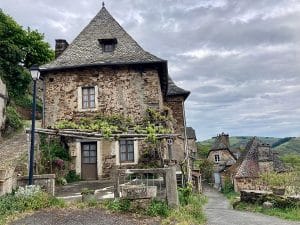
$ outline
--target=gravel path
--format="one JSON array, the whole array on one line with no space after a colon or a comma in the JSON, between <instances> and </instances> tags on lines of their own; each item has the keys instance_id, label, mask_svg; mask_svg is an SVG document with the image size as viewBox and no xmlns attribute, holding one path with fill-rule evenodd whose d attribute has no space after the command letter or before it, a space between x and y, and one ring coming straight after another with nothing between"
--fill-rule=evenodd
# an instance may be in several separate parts
<instances>
[{"instance_id":1,"label":"gravel path","mask_svg":"<svg viewBox=\"0 0 300 225\"><path fill-rule=\"evenodd\" d=\"M154 218L145 218L139 217L135 218L132 216L121 214L110 213L100 209L95 209L57 209L43 210L35 213L26 217L10 223L10 225L158 225L161 223Z\"/></svg>"},{"instance_id":2,"label":"gravel path","mask_svg":"<svg viewBox=\"0 0 300 225\"><path fill-rule=\"evenodd\" d=\"M300 225L300 222L294 222L283 220L278 218L257 213L248 212L233 210L227 199L220 193L210 188L205 187L204 193L208 198L208 202L205 206L204 211L207 217L208 221L207 225Z\"/></svg>"}]
</instances>

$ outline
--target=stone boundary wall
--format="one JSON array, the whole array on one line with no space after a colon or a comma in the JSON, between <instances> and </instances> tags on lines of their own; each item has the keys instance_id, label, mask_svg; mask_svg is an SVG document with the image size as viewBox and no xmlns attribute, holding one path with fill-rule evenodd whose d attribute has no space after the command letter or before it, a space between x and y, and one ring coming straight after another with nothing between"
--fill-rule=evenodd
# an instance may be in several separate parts
<instances>
[{"instance_id":1,"label":"stone boundary wall","mask_svg":"<svg viewBox=\"0 0 300 225\"><path fill-rule=\"evenodd\" d=\"M34 175L33 179L35 185L39 185L41 188L41 189L54 196L55 194L55 174L44 174L40 175ZM22 187L26 187L24 186L28 185L28 176L17 177L17 187L21 186Z\"/></svg>"}]
</instances>

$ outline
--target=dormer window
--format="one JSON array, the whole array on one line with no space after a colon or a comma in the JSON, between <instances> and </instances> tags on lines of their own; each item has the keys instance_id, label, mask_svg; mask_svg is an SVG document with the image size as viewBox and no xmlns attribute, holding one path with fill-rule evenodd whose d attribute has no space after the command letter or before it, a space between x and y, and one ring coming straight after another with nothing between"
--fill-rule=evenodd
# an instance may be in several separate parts
<instances>
[{"instance_id":1,"label":"dormer window","mask_svg":"<svg viewBox=\"0 0 300 225\"><path fill-rule=\"evenodd\" d=\"M117 39L115 38L111 38L113 39L100 39L98 40L100 45L101 45L103 53L104 52L113 52L115 49L117 43Z\"/></svg>"}]
</instances>

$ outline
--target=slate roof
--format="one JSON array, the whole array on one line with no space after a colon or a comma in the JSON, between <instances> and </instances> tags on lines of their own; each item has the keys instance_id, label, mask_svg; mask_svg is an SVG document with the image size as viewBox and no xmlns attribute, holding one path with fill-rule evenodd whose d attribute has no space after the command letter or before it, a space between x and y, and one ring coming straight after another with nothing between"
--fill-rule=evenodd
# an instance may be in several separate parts
<instances>
[{"instance_id":1,"label":"slate roof","mask_svg":"<svg viewBox=\"0 0 300 225\"><path fill-rule=\"evenodd\" d=\"M223 134L221 134L216 137L215 136L215 141L212 146L211 149L212 150L218 150L225 149L229 149L230 145L229 147L229 135L227 134L221 133Z\"/></svg>"},{"instance_id":2,"label":"slate roof","mask_svg":"<svg viewBox=\"0 0 300 225\"><path fill-rule=\"evenodd\" d=\"M259 171L258 148L260 146L264 146L264 145L258 138L254 137L247 143L245 152L244 152L243 156L241 156L242 161L239 167L235 176L237 178L255 178L259 177L259 175L260 169ZM278 155L272 152L272 156L273 156L271 159L273 162L274 171L278 172L282 172L286 171L286 169L281 161L278 156Z\"/></svg>"},{"instance_id":3,"label":"slate roof","mask_svg":"<svg viewBox=\"0 0 300 225\"><path fill-rule=\"evenodd\" d=\"M142 49L138 44L120 25L109 13L104 6L98 13L66 49L60 56L50 63L44 65L39 68L43 71L66 68L97 65L118 64L157 63L166 63L166 61L159 58ZM113 39L117 38L117 43L114 52L102 52L102 47L99 43L99 39Z\"/></svg>"},{"instance_id":4,"label":"slate roof","mask_svg":"<svg viewBox=\"0 0 300 225\"><path fill-rule=\"evenodd\" d=\"M186 127L186 134L188 139L195 139L196 141L196 137L195 130L191 127Z\"/></svg>"},{"instance_id":5,"label":"slate roof","mask_svg":"<svg viewBox=\"0 0 300 225\"><path fill-rule=\"evenodd\" d=\"M167 96L183 96L185 100L189 95L190 93L190 91L185 90L177 86L169 76L168 78L168 87Z\"/></svg>"}]
</instances>

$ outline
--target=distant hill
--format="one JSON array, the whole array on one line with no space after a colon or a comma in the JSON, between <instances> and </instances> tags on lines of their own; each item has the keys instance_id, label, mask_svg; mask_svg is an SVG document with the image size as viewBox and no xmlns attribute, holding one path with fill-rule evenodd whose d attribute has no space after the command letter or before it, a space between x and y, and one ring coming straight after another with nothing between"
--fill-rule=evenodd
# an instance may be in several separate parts
<instances>
[{"instance_id":1,"label":"distant hill","mask_svg":"<svg viewBox=\"0 0 300 225\"><path fill-rule=\"evenodd\" d=\"M263 142L271 145L274 150L278 152L282 156L288 154L299 154L300 156L300 137L287 137L283 138L265 137L257 137ZM247 143L252 137L253 136L233 136L231 137L230 138L230 144L231 148L237 148L244 149ZM209 139L203 141L197 142L197 145L201 155L205 155L209 150L211 146L214 141L214 139Z\"/></svg>"}]
</instances>

